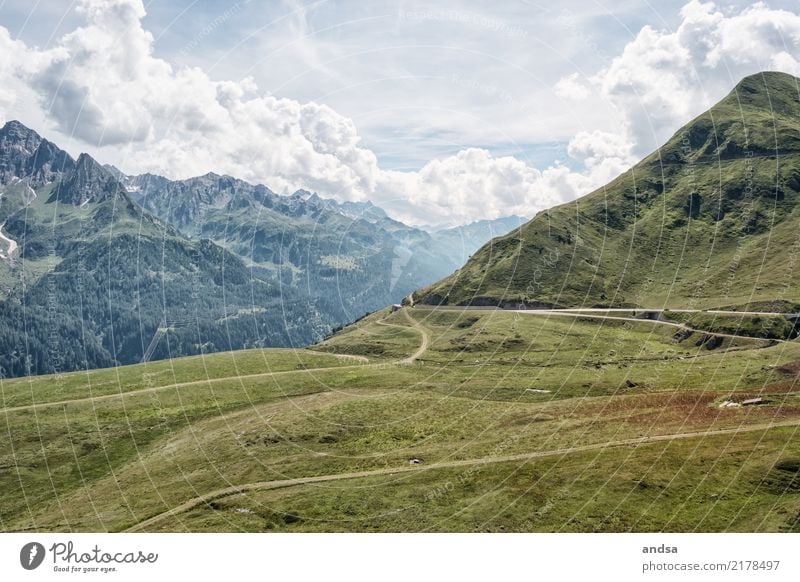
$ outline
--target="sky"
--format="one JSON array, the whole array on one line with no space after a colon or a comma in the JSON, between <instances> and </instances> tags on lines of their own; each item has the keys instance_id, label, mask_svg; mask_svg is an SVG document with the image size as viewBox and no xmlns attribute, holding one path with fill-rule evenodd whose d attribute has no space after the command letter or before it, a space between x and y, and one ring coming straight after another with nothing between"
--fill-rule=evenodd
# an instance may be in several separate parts
<instances>
[{"instance_id":1,"label":"sky","mask_svg":"<svg viewBox=\"0 0 800 582\"><path fill-rule=\"evenodd\" d=\"M409 2L316 1L106 0L0 0L0 123L16 118L75 155L83 151L130 174L152 172L176 179L214 172L264 184L282 194L302 188L341 200L372 201L400 220L416 225L450 226L515 214L529 216L597 189L652 151L689 120L726 95L743 76L767 69L800 75L800 4L795 0L702 2L696 1L567 0L559 3L524 0Z\"/></svg>"}]
</instances>

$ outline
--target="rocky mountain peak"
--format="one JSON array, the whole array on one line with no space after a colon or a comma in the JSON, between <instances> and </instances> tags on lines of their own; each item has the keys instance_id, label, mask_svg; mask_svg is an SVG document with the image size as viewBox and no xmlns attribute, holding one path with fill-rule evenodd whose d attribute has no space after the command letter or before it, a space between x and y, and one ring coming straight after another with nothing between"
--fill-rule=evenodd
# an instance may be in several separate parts
<instances>
[{"instance_id":1,"label":"rocky mountain peak","mask_svg":"<svg viewBox=\"0 0 800 582\"><path fill-rule=\"evenodd\" d=\"M55 179L59 173L71 169L73 162L69 155L41 137L38 133L15 120L6 123L0 130L0 184L5 184L16 178L26 177L34 187L42 185Z\"/></svg>"},{"instance_id":2,"label":"rocky mountain peak","mask_svg":"<svg viewBox=\"0 0 800 582\"><path fill-rule=\"evenodd\" d=\"M57 201L61 203L82 206L89 202L99 202L109 198L125 190L124 186L106 169L86 153L82 153L75 164L74 169L66 175L51 196L50 201Z\"/></svg>"}]
</instances>

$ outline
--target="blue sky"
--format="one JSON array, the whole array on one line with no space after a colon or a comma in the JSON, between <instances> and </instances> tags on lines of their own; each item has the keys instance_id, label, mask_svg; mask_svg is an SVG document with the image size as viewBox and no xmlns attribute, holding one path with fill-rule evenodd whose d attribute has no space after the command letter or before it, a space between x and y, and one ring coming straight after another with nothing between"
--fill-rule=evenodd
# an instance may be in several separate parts
<instances>
[{"instance_id":1,"label":"blue sky","mask_svg":"<svg viewBox=\"0 0 800 582\"><path fill-rule=\"evenodd\" d=\"M496 153L514 155L536 165L567 160L566 144L572 134L568 127L543 135L498 115L490 115L485 103L494 101L498 110L530 103L538 91L548 92L565 71L598 69L608 55L616 55L644 24L655 22L667 27L675 26L681 2L660 2L658 11L641 2L613 3L610 11L598 3L572 2L548 9L548 2L439 2L434 9L422 2L325 2L307 3L246 1L224 2L183 0L166 2L144 2L147 13L142 25L154 35L155 54L177 65L201 67L217 80L253 75L261 89L300 101L319 101L355 120L365 145L376 153L381 164L388 169L417 170L434 157L450 155L467 146L485 147ZM32 10L29 2L5 1L0 9L0 21L12 34L31 44L46 46L81 24L82 18L67 4L55 3L50 9L42 2Z\"/></svg>"},{"instance_id":2,"label":"blue sky","mask_svg":"<svg viewBox=\"0 0 800 582\"><path fill-rule=\"evenodd\" d=\"M450 224L514 213L529 215L601 185L659 144L686 121L723 96L741 76L771 67L796 73L800 42L798 3L791 1L702 3L697 1L540 2L521 0L498 2L318 2L81 0L76 3L0 1L0 34L5 30L7 49L1 54L0 120L17 117L74 151L86 151L129 172L154 171L178 178L213 170L264 183L281 192L302 186L339 199L372 200L407 222ZM24 64L1 63L16 57Z\"/></svg>"}]
</instances>

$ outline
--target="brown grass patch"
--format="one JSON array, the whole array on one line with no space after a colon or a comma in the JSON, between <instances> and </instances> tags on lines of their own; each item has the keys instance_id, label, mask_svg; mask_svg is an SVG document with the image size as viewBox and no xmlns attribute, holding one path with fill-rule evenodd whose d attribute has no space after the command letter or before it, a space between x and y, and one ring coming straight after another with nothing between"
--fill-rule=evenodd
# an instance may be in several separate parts
<instances>
[{"instance_id":1,"label":"brown grass patch","mask_svg":"<svg viewBox=\"0 0 800 582\"><path fill-rule=\"evenodd\" d=\"M776 370L781 373L789 375L795 377L800 377L800 360L792 362L777 367Z\"/></svg>"}]
</instances>

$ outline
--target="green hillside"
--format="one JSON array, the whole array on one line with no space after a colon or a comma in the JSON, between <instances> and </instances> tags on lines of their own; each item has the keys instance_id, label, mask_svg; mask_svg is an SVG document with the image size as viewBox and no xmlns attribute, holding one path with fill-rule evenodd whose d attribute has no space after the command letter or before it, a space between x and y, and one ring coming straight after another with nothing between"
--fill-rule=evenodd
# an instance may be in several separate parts
<instances>
[{"instance_id":1,"label":"green hillside","mask_svg":"<svg viewBox=\"0 0 800 582\"><path fill-rule=\"evenodd\" d=\"M8 429L0 439L0 531L250 531L800 531L800 401L797 390L800 344L744 337L719 337L714 343L701 341L705 334L656 321L600 319L530 310L526 312L418 308L377 312L317 346L316 350L249 350L63 375L0 381L3 397L0 412Z\"/></svg>"},{"instance_id":2,"label":"green hillside","mask_svg":"<svg viewBox=\"0 0 800 582\"><path fill-rule=\"evenodd\" d=\"M783 308L800 300L800 279L795 260L800 247L800 80L787 74L767 72L745 78L721 102L683 127L661 148L610 183L580 199L542 212L520 229L487 243L456 273L413 294L416 301L432 304L471 305L525 304L529 306L656 306L697 308L771 304Z\"/></svg>"},{"instance_id":3,"label":"green hillside","mask_svg":"<svg viewBox=\"0 0 800 582\"><path fill-rule=\"evenodd\" d=\"M0 414L6 423L0 442L0 531L11 532L367 532L800 532L800 346L794 257L800 163L792 76L768 74L745 79L727 99L693 122L657 152L604 189L543 214L513 233L484 246L460 272L416 296L426 302L547 305L640 305L648 308L486 309L423 305L385 308L365 316L308 349L250 349L39 377L0 379ZM8 177L3 192L9 211L3 232L21 245L10 258L43 265L24 302L2 301L0 310L15 306L23 324L7 325L0 342L44 337L59 321L47 307L54 292L67 303L58 317L76 317L74 296L95 307L83 345L105 355L114 343L101 308L109 300L113 321L142 309L114 282L141 274L124 239L137 224L148 271L137 277L151 309L154 289L168 289L169 309L214 313L218 294L238 300L246 270L233 254L210 241L191 242L122 196L112 206L92 179L61 202L36 182L53 183L52 164L23 170L37 197ZM57 248L86 250L36 254L35 241L52 242L52 235L21 232L13 220L21 211L38 218L24 224L41 229L47 212L59 212ZM116 207L124 211L94 234L80 228L86 212L96 221ZM248 317L233 313L220 320L229 333L246 334ZM0 147L0 178L26 162L4 157ZM163 236L164 267L158 271L156 237ZM31 313L39 313L42 327L29 336ZM748 310L709 310L709 306L745 306ZM197 282L194 294L180 282Z\"/></svg>"}]
</instances>

